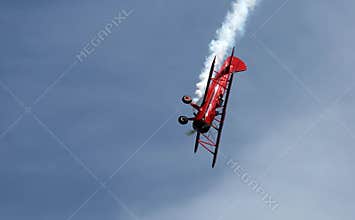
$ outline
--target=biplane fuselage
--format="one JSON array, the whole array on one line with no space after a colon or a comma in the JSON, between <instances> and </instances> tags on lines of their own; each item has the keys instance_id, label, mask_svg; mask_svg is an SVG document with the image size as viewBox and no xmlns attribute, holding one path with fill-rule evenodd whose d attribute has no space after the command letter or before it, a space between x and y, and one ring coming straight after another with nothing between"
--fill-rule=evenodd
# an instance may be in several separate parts
<instances>
[{"instance_id":1,"label":"biplane fuselage","mask_svg":"<svg viewBox=\"0 0 355 220\"><path fill-rule=\"evenodd\" d=\"M223 98L227 89L228 81L233 73L233 72L242 71L246 70L246 65L239 59L235 57L228 57L224 62L220 69L212 79L210 85L209 85L205 95L205 100L201 107L199 108L194 120L193 125L194 130L201 133L207 133L211 126L214 126L213 123L217 114L220 113L216 110L221 107L222 107L223 103ZM227 69L230 61L232 59L230 70Z\"/></svg>"},{"instance_id":2,"label":"biplane fuselage","mask_svg":"<svg viewBox=\"0 0 355 220\"><path fill-rule=\"evenodd\" d=\"M195 117L189 118L185 116L180 116L178 120L181 124L186 124L190 121L193 121L192 125L194 130L197 131L194 152L196 153L198 146L201 146L213 155L212 167L215 166L221 135L226 113L226 109L233 80L233 76L235 72L245 71L247 68L246 64L241 60L234 56L234 47L232 53L224 62L218 72L213 70L214 68L216 57L214 59L211 66L205 92L201 105L192 102L191 96L183 96L182 100L185 104L189 104L198 111L194 113ZM210 131L211 127L217 132L217 136L212 135Z\"/></svg>"}]
</instances>

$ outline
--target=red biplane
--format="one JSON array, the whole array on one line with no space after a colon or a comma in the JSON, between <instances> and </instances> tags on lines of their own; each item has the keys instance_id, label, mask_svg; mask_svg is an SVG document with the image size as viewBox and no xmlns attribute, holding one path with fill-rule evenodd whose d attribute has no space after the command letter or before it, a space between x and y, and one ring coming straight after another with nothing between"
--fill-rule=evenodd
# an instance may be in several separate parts
<instances>
[{"instance_id":1,"label":"red biplane","mask_svg":"<svg viewBox=\"0 0 355 220\"><path fill-rule=\"evenodd\" d=\"M246 64L240 59L234 56L234 47L231 56L226 59L218 72L214 70L216 57L214 57L210 70L204 97L201 106L193 102L191 96L183 96L182 100L183 103L191 105L197 112L194 113L194 117L190 118L181 115L178 119L180 124L187 124L189 120L194 122L192 124L193 130L197 132L194 150L196 154L199 144L201 146L213 155L212 168L215 166L223 126L225 119L227 106L231 88L233 79L233 73L238 72L245 71L247 68ZM215 133L210 132L210 129L215 131Z\"/></svg>"}]
</instances>

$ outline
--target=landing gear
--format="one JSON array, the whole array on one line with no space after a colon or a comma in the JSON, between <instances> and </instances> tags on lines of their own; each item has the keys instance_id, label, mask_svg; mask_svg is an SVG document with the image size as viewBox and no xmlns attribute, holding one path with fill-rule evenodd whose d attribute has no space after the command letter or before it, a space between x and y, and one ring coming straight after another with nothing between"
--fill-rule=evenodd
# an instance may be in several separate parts
<instances>
[{"instance_id":1,"label":"landing gear","mask_svg":"<svg viewBox=\"0 0 355 220\"><path fill-rule=\"evenodd\" d=\"M189 96L183 96L182 98L182 102L186 104L190 104L192 102L192 98Z\"/></svg>"},{"instance_id":2,"label":"landing gear","mask_svg":"<svg viewBox=\"0 0 355 220\"><path fill-rule=\"evenodd\" d=\"M178 121L180 124L184 125L188 123L189 119L185 116L179 116Z\"/></svg>"},{"instance_id":3,"label":"landing gear","mask_svg":"<svg viewBox=\"0 0 355 220\"><path fill-rule=\"evenodd\" d=\"M190 105L195 108L200 108L197 105L192 102L192 98L189 96L186 95L182 97L182 102L186 104ZM195 119L193 118L189 118L185 116L179 116L178 121L179 123L183 125L187 124L189 120L193 121Z\"/></svg>"}]
</instances>

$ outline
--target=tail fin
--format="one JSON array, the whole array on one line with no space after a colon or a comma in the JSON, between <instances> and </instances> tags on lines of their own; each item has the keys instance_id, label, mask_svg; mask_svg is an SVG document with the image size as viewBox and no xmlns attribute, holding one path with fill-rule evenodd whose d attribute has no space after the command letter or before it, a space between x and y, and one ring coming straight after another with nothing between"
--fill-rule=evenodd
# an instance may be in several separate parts
<instances>
[{"instance_id":1,"label":"tail fin","mask_svg":"<svg viewBox=\"0 0 355 220\"><path fill-rule=\"evenodd\" d=\"M245 71L247 70L247 66L246 65L242 60L238 58L233 56L228 58L229 60L232 59L231 62L230 72L240 72Z\"/></svg>"},{"instance_id":2,"label":"tail fin","mask_svg":"<svg viewBox=\"0 0 355 220\"><path fill-rule=\"evenodd\" d=\"M237 57L234 56L234 50L235 48L233 47L231 55L225 60L223 66L222 64L221 70L223 70L223 74L222 75L236 72L240 72L248 70L246 65L242 60Z\"/></svg>"},{"instance_id":3,"label":"tail fin","mask_svg":"<svg viewBox=\"0 0 355 220\"><path fill-rule=\"evenodd\" d=\"M246 65L242 60L237 57L234 56L234 48L233 48L231 56L230 56L226 59L221 67L221 68L218 75L216 75L217 78L222 76L226 74L230 74L230 73L246 71L247 70L247 66Z\"/></svg>"}]
</instances>

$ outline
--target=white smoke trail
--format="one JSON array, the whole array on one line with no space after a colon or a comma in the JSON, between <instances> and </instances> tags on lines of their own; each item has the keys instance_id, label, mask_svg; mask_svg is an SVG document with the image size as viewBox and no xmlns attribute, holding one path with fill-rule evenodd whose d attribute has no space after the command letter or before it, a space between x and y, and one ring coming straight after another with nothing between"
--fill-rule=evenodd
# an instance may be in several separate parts
<instances>
[{"instance_id":1,"label":"white smoke trail","mask_svg":"<svg viewBox=\"0 0 355 220\"><path fill-rule=\"evenodd\" d=\"M256 5L258 0L237 0L232 3L232 8L227 14L224 21L221 26L216 32L216 37L210 42L209 47L209 55L205 58L204 66L201 72L199 77L200 81L196 84L197 88L195 92L196 97L194 99L195 102L197 102L203 97L205 90L209 74L210 67L213 60L214 56L216 56L216 68L218 68L225 57L227 52L232 48L235 43L235 38L243 36L245 24L249 13L253 10Z\"/></svg>"}]
</instances>

